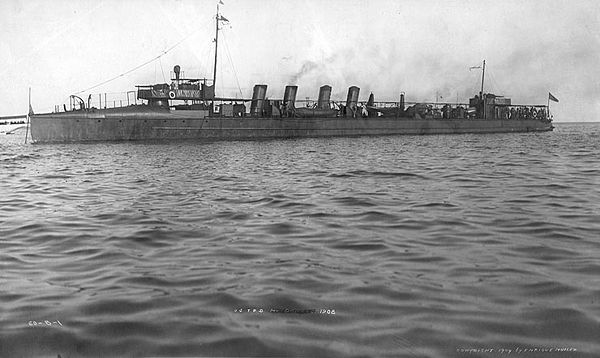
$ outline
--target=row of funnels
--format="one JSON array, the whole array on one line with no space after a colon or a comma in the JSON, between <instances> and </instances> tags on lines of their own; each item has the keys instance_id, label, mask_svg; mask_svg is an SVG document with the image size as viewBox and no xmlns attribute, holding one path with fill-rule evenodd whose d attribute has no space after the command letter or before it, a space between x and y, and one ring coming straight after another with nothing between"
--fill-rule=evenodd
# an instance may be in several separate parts
<instances>
[{"instance_id":1,"label":"row of funnels","mask_svg":"<svg viewBox=\"0 0 600 358\"><path fill-rule=\"evenodd\" d=\"M265 104L267 85L261 84L254 85L250 112L253 116L262 113ZM317 109L330 109L330 100L332 87L328 85L325 85L320 87L317 105ZM357 110L360 88L354 86L349 87L346 103L346 108L354 112ZM285 87L283 102L283 105L287 108L294 108L298 86L289 85Z\"/></svg>"}]
</instances>

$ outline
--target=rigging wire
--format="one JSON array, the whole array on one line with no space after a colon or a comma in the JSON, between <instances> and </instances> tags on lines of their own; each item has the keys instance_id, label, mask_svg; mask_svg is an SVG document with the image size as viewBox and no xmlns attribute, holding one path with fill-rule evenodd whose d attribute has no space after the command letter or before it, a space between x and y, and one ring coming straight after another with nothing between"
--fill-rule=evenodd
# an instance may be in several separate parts
<instances>
[{"instance_id":1,"label":"rigging wire","mask_svg":"<svg viewBox=\"0 0 600 358\"><path fill-rule=\"evenodd\" d=\"M203 47L203 52L202 50L200 59L204 60L204 62L201 62L199 70L199 78L208 78L209 74L209 67L211 56L212 51L212 47L209 43L209 45Z\"/></svg>"},{"instance_id":2,"label":"rigging wire","mask_svg":"<svg viewBox=\"0 0 600 358\"><path fill-rule=\"evenodd\" d=\"M490 78L494 86L496 91L498 91L501 95L505 95L504 90L500 87L498 82L497 81L495 77L491 71L489 71Z\"/></svg>"},{"instance_id":3,"label":"rigging wire","mask_svg":"<svg viewBox=\"0 0 600 358\"><path fill-rule=\"evenodd\" d=\"M158 60L160 64L163 80L166 84L167 82L167 81L165 77L164 70L162 65L162 61L160 57Z\"/></svg>"},{"instance_id":4,"label":"rigging wire","mask_svg":"<svg viewBox=\"0 0 600 358\"><path fill-rule=\"evenodd\" d=\"M183 42L191 36L191 35L196 32L192 32L186 36L181 40L157 56L127 71L108 80L102 82L93 86L75 93L76 94L80 94L101 86L115 80L128 74L136 70L149 64L165 55ZM164 78L164 72L163 75Z\"/></svg>"},{"instance_id":5,"label":"rigging wire","mask_svg":"<svg viewBox=\"0 0 600 358\"><path fill-rule=\"evenodd\" d=\"M211 63L211 61L214 57L214 46L210 46L209 50L208 51L208 56L205 58L207 59L206 63ZM212 68L209 67L211 66L207 66L205 72L206 73L205 77L211 76L212 74ZM215 89L216 91L216 88Z\"/></svg>"},{"instance_id":6,"label":"rigging wire","mask_svg":"<svg viewBox=\"0 0 600 358\"><path fill-rule=\"evenodd\" d=\"M473 79L471 80L473 84L472 83L472 88L476 90L473 92L479 94L481 83L481 72L477 73L477 76L473 76Z\"/></svg>"},{"instance_id":7,"label":"rigging wire","mask_svg":"<svg viewBox=\"0 0 600 358\"><path fill-rule=\"evenodd\" d=\"M212 44L215 42L210 42L203 46L202 49L199 60L201 62L199 71L201 74L197 77L202 78L207 78L212 77L212 71L213 69L211 65L214 58L214 52L213 54L214 47Z\"/></svg>"},{"instance_id":8,"label":"rigging wire","mask_svg":"<svg viewBox=\"0 0 600 358\"><path fill-rule=\"evenodd\" d=\"M227 42L225 34L223 32L223 37L225 45L226 53L229 61L232 67L234 75L241 98L244 98L241 88L237 74L237 71L234 64L232 59L231 56Z\"/></svg>"}]
</instances>

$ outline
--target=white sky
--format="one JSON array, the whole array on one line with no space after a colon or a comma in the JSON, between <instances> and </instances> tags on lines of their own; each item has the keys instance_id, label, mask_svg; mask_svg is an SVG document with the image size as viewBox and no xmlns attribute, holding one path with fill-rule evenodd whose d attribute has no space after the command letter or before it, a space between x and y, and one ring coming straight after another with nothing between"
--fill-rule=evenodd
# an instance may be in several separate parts
<instances>
[{"instance_id":1,"label":"white sky","mask_svg":"<svg viewBox=\"0 0 600 358\"><path fill-rule=\"evenodd\" d=\"M250 97L254 83L267 83L269 98L281 98L285 85L297 80L299 87L298 98L316 97L321 84L333 86L332 98L345 99L348 86L356 85L361 88L361 100L366 100L371 90L377 100L397 100L399 91L406 91L407 101L434 101L437 92L447 101L465 101L478 91L481 72L468 70L486 58L486 91L512 97L514 103L546 104L548 91L561 100L551 106L557 121L598 121L600 105L600 2L593 0L496 1L488 0L416 0L396 1L374 0L222 0L221 13L231 21L220 34L217 95L240 96L238 80L244 97ZM134 90L136 84L164 83L163 70L167 81L174 65L178 63L188 77L212 77L215 0L1 0L0 5L0 79L0 116L26 113L27 107L27 89L31 85L33 109L37 112L53 111L54 105L68 102L68 96L123 73L153 58L183 39L182 43L161 58L125 76L81 95L124 92Z\"/></svg>"}]
</instances>

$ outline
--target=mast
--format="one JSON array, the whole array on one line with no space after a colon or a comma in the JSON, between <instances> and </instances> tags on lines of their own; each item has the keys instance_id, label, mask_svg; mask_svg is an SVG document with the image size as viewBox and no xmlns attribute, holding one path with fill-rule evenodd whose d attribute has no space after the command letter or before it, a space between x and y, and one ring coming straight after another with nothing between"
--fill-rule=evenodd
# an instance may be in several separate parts
<instances>
[{"instance_id":1,"label":"mast","mask_svg":"<svg viewBox=\"0 0 600 358\"><path fill-rule=\"evenodd\" d=\"M219 27L218 29L219 17L219 3L217 3L217 9L215 19L215 57L214 61L213 80L213 88L216 94L216 85L217 69L217 65L218 51L217 53L218 47L218 35Z\"/></svg>"},{"instance_id":2,"label":"mast","mask_svg":"<svg viewBox=\"0 0 600 358\"><path fill-rule=\"evenodd\" d=\"M483 119L486 119L486 105L483 90L484 92L484 86L485 66L485 60L483 60L482 70L481 89L481 93L480 91L481 96L481 100L483 104L482 106L483 112Z\"/></svg>"},{"instance_id":3,"label":"mast","mask_svg":"<svg viewBox=\"0 0 600 358\"><path fill-rule=\"evenodd\" d=\"M485 60L483 60L482 72L481 87L481 96L483 96L484 86L485 67Z\"/></svg>"}]
</instances>

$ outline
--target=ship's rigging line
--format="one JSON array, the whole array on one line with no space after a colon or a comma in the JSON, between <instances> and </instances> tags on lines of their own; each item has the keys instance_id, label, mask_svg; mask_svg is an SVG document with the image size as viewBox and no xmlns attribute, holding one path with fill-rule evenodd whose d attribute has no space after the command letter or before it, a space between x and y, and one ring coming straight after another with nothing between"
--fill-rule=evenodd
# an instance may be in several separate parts
<instances>
[{"instance_id":1,"label":"ship's rigging line","mask_svg":"<svg viewBox=\"0 0 600 358\"><path fill-rule=\"evenodd\" d=\"M489 76L492 83L492 89L501 94L502 95L506 95L506 93L504 93L504 91L499 85L492 72L488 70Z\"/></svg>"},{"instance_id":2,"label":"ship's rigging line","mask_svg":"<svg viewBox=\"0 0 600 358\"><path fill-rule=\"evenodd\" d=\"M102 82L93 86L75 93L76 94L80 94L101 86L115 80L128 74L136 70L149 64L165 55L179 45L189 38L189 37L197 31L195 31L190 33L181 40L172 46L162 52L162 53L155 57L127 71L108 80ZM162 63L161 68L162 70ZM164 78L164 72L163 75Z\"/></svg>"},{"instance_id":3,"label":"ship's rigging line","mask_svg":"<svg viewBox=\"0 0 600 358\"><path fill-rule=\"evenodd\" d=\"M234 75L237 85L240 95L240 98L244 98L241 88L237 74L237 72L232 59L230 53L225 35L224 31L223 33L223 38L228 59L232 67Z\"/></svg>"},{"instance_id":4,"label":"ship's rigging line","mask_svg":"<svg viewBox=\"0 0 600 358\"><path fill-rule=\"evenodd\" d=\"M213 73L209 72L212 70L211 66L214 57L213 52L213 48L214 47L209 44L208 46L204 47L204 51L202 52L203 56L200 58L204 59L204 61L205 67L200 67L201 69L199 74L198 77L202 77L207 78Z\"/></svg>"},{"instance_id":5,"label":"ship's rigging line","mask_svg":"<svg viewBox=\"0 0 600 358\"><path fill-rule=\"evenodd\" d=\"M167 81L165 77L164 70L162 65L162 61L160 57L158 60L160 65L163 79L163 80L166 84Z\"/></svg>"}]
</instances>

